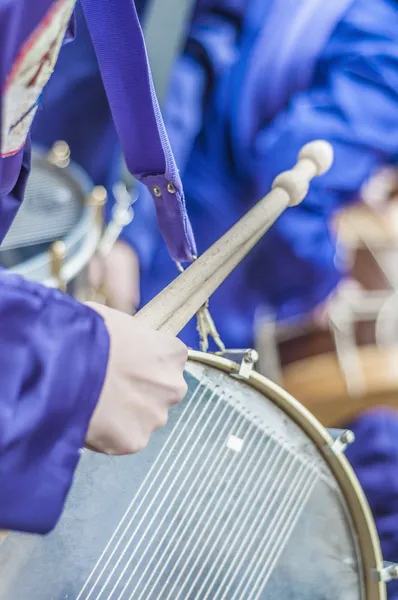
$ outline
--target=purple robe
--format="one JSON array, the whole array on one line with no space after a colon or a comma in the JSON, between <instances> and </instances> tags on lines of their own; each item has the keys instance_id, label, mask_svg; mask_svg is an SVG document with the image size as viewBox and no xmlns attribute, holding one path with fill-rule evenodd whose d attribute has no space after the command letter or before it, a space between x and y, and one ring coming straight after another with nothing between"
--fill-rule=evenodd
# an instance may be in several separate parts
<instances>
[{"instance_id":1,"label":"purple robe","mask_svg":"<svg viewBox=\"0 0 398 600\"><path fill-rule=\"evenodd\" d=\"M85 439L87 427L101 390L107 366L109 337L102 318L90 309L61 293L23 280L2 270L0 276L0 528L45 533L53 528L61 513ZM45 53L46 38L39 26L51 28L52 0L0 0L0 72L2 93L0 111L1 148L0 169L0 240L4 238L22 200L30 163L30 143L20 143L29 127L22 122L36 106L34 87L43 75L40 59L35 66L36 53ZM32 96L32 106L17 106L18 85L25 85ZM55 35L64 38L65 32L61 29ZM23 126L14 132L13 127Z\"/></svg>"}]
</instances>

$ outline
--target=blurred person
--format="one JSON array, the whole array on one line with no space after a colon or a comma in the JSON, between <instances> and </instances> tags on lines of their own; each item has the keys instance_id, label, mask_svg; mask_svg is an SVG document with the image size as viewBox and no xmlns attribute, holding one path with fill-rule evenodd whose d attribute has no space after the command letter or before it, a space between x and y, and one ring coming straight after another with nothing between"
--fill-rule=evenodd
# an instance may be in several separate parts
<instances>
[{"instance_id":1,"label":"blurred person","mask_svg":"<svg viewBox=\"0 0 398 600\"><path fill-rule=\"evenodd\" d=\"M166 423L169 408L184 397L186 390L183 372L188 352L182 342L171 336L153 331L120 312L95 304L83 305L63 293L9 274L4 269L0 271L0 528L44 534L54 527L61 513L83 446L102 453L118 455L134 453L145 447L152 432ZM1 80L0 113L1 138L0 159L0 241L4 237L22 201L30 167L30 126L56 62L60 46L73 37L75 0L0 0L0 74ZM129 32L138 48L144 48L137 18L131 11ZM140 77L145 81L148 77L146 55L136 52L134 57ZM136 104L130 115L130 123L139 117Z\"/></svg>"},{"instance_id":2,"label":"blurred person","mask_svg":"<svg viewBox=\"0 0 398 600\"><path fill-rule=\"evenodd\" d=\"M336 163L329 173L313 182L307 199L298 207L286 212L211 299L211 311L226 347L246 348L252 345L254 314L260 309L273 315L276 321L299 320L317 310L335 289L343 275L335 263L335 240L329 224L335 213L352 201L368 176L381 165L396 162L398 155L398 5L395 0L355 0L331 3L274 1L204 0L197 3L183 52L176 62L164 111L166 125L184 182L190 216L197 239L199 252L203 252L268 191L275 175L293 165L301 145L321 137L333 143ZM120 172L118 144L95 59L82 17L76 45L64 49L58 70L46 93L46 105L35 121L34 140L49 146L57 139L64 139L71 145L72 155L89 173L96 183L106 184L110 191ZM350 425L358 439L348 454L369 499L377 524L385 556L389 560L398 560L398 419L394 412L380 410L366 414ZM146 303L178 274L156 227L154 207L143 189L135 206L136 220L124 230L107 273L111 302L134 311L140 303ZM198 341L195 322L190 322L181 337L189 346L197 347Z\"/></svg>"}]
</instances>

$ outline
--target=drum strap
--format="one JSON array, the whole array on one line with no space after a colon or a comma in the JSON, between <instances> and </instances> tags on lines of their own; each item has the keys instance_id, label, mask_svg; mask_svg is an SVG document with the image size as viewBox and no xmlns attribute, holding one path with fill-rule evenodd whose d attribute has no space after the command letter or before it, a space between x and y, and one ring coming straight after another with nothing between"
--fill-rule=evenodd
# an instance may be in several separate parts
<instances>
[{"instance_id":1,"label":"drum strap","mask_svg":"<svg viewBox=\"0 0 398 600\"><path fill-rule=\"evenodd\" d=\"M140 181L148 187L155 203L159 225L172 258L177 261L191 261L196 254L195 241L187 214L181 181L164 124L155 91L142 32L133 0L81 0L114 120L129 171Z\"/></svg>"}]
</instances>

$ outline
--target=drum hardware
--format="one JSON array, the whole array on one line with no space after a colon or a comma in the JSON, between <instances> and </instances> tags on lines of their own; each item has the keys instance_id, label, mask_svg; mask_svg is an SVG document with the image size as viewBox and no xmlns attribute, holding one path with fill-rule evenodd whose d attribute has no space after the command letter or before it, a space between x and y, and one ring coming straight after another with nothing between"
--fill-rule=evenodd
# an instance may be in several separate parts
<instances>
[{"instance_id":1,"label":"drum hardware","mask_svg":"<svg viewBox=\"0 0 398 600\"><path fill-rule=\"evenodd\" d=\"M95 208L95 216L97 224L102 230L103 226L103 210L106 204L107 200L107 192L105 187L101 186L96 186L88 197L87 200L87 205Z\"/></svg>"},{"instance_id":2,"label":"drum hardware","mask_svg":"<svg viewBox=\"0 0 398 600\"><path fill-rule=\"evenodd\" d=\"M138 200L138 194L135 190L130 193L124 183L117 183L113 189L113 194L115 199L115 203L112 209L112 215L108 224L104 229L95 254L99 260L99 267L102 272L99 282L96 286L92 286L89 296L90 300L106 304L107 300L104 287L105 267L106 262L124 227L130 224L134 217L134 213L133 204ZM101 197L96 201L98 208L98 223L100 221L103 229L103 211L104 201L101 205Z\"/></svg>"},{"instance_id":3,"label":"drum hardware","mask_svg":"<svg viewBox=\"0 0 398 600\"><path fill-rule=\"evenodd\" d=\"M219 348L220 355L224 355L226 352L225 346L219 334L209 309L209 300L207 299L205 303L200 307L196 314L197 331L199 336L199 343L201 351L207 352L209 348L209 337L212 338L215 344ZM176 261L176 267L180 273L184 273L184 268L182 264ZM194 256L194 260L198 259Z\"/></svg>"},{"instance_id":4,"label":"drum hardware","mask_svg":"<svg viewBox=\"0 0 398 600\"><path fill-rule=\"evenodd\" d=\"M257 351L253 349L247 349L244 353L240 366L238 374L240 378L244 379L248 379L255 366L258 361L259 357ZM232 354L232 352L230 351L225 354Z\"/></svg>"},{"instance_id":5,"label":"drum hardware","mask_svg":"<svg viewBox=\"0 0 398 600\"><path fill-rule=\"evenodd\" d=\"M355 442L355 435L351 430L328 429L328 432L331 436L333 441L330 448L334 455L338 456L345 452L348 446Z\"/></svg>"},{"instance_id":6,"label":"drum hardware","mask_svg":"<svg viewBox=\"0 0 398 600\"><path fill-rule=\"evenodd\" d=\"M197 323L197 329L200 341L200 348L203 352L207 352L209 347L208 339L211 337L222 354L225 352L225 346L221 339L209 310L209 301L206 302L199 310L196 315Z\"/></svg>"},{"instance_id":7,"label":"drum hardware","mask_svg":"<svg viewBox=\"0 0 398 600\"><path fill-rule=\"evenodd\" d=\"M69 145L64 141L57 141L53 146L47 156L48 160L54 165L59 168L67 168L70 163L70 157L71 155Z\"/></svg>"},{"instance_id":8,"label":"drum hardware","mask_svg":"<svg viewBox=\"0 0 398 600\"><path fill-rule=\"evenodd\" d=\"M226 349L225 350L216 352L215 355L232 360L238 364L239 364L239 368L238 372L235 376L242 379L249 379L250 375L255 368L257 361L258 363L259 357L258 352L254 349Z\"/></svg>"},{"instance_id":9,"label":"drum hardware","mask_svg":"<svg viewBox=\"0 0 398 600\"><path fill-rule=\"evenodd\" d=\"M12 577L12 555L25 542L12 534L1 548L2 580L0 598L55 600L68 597L78 600L178 600L195 597L199 600L279 600L283 598L385 600L385 583L373 576L384 568L377 534L365 497L344 455L329 452L334 439L296 399L252 369L239 378L242 366L218 355L190 351L186 374L189 389L186 399L171 411L168 426L153 437L147 450L122 462L88 452L83 456L63 519L54 533L38 541L16 577ZM242 220L134 317L153 327L176 335L207 301L211 294L282 212L307 186L312 177L325 171L331 162L330 152L322 143L307 147L300 156L301 164L286 177L278 177L279 185ZM336 435L341 444L351 441L345 432ZM254 362L255 353L246 354L246 362ZM98 558L98 546L105 548ZM78 544L75 528L79 524Z\"/></svg>"},{"instance_id":10,"label":"drum hardware","mask_svg":"<svg viewBox=\"0 0 398 600\"><path fill-rule=\"evenodd\" d=\"M112 212L112 217L101 238L98 248L98 252L104 259L108 256L118 239L123 229L132 222L134 215L133 205L138 199L138 191L135 191L131 194L123 183L118 183L113 188L113 192L115 199L115 203Z\"/></svg>"},{"instance_id":11,"label":"drum hardware","mask_svg":"<svg viewBox=\"0 0 398 600\"><path fill-rule=\"evenodd\" d=\"M51 275L56 283L56 287L62 291L66 293L66 283L62 277L62 271L65 259L66 259L66 247L64 243L60 241L53 243L50 249L51 259Z\"/></svg>"},{"instance_id":12,"label":"drum hardware","mask_svg":"<svg viewBox=\"0 0 398 600\"><path fill-rule=\"evenodd\" d=\"M387 583L398 579L398 564L389 562L384 562L384 565L382 569L375 572L375 575L378 580Z\"/></svg>"},{"instance_id":13,"label":"drum hardware","mask_svg":"<svg viewBox=\"0 0 398 600\"><path fill-rule=\"evenodd\" d=\"M87 288L86 274L88 265L98 244L101 231L96 219L96 207L91 204L92 196L100 195L82 169L71 161L69 148L64 142L57 142L50 152L35 147L32 151L32 167L25 194L25 199L0 249L0 263L8 270L19 274L29 280L39 282L50 287L56 287L60 283L67 286L67 292L84 301ZM61 281L53 276L53 271L58 272L58 260L53 254L51 247L56 241L63 242L65 249L65 257L63 261Z\"/></svg>"}]
</instances>

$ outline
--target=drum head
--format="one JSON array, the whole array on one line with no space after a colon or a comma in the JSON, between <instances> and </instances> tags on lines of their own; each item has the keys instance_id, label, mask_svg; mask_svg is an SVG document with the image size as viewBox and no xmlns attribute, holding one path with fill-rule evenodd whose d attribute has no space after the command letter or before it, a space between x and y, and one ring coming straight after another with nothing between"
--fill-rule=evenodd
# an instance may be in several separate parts
<instances>
[{"instance_id":1,"label":"drum head","mask_svg":"<svg viewBox=\"0 0 398 600\"><path fill-rule=\"evenodd\" d=\"M0 563L2 578L1 600L113 599L156 600L162 599L297 600L384 599L384 587L371 578L371 569L380 567L381 559L373 525L356 483L344 461L333 456L326 447L327 434L305 411L278 388L256 374L249 383L229 375L236 368L228 361L196 353L195 357L208 363L190 362L187 368L189 391L184 403L172 410L167 427L153 436L150 446L139 455L118 459L87 453L83 457L65 514L56 530L45 539L11 535L0 548ZM288 404L313 433L314 441L285 409ZM324 456L329 456L336 469L330 467Z\"/></svg>"}]
</instances>

